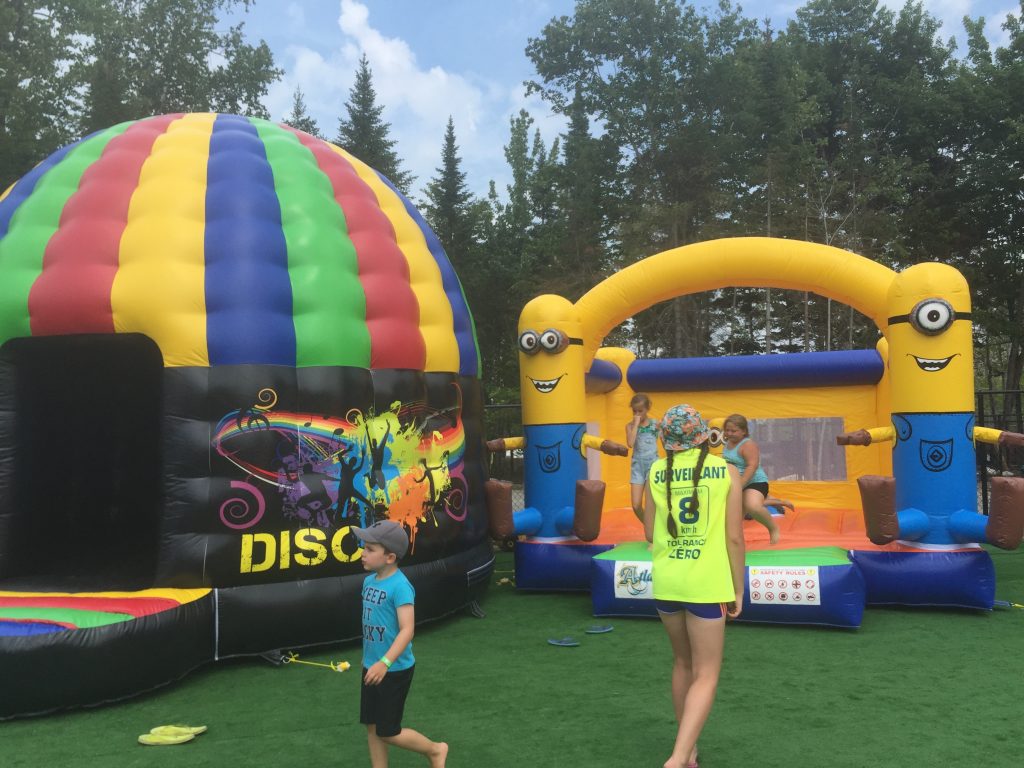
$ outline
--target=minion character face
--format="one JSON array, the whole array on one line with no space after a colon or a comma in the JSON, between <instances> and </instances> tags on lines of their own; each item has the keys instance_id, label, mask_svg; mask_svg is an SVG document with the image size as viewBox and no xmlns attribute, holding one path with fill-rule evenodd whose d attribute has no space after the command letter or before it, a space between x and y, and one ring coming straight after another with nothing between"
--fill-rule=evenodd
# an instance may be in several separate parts
<instances>
[{"instance_id":1,"label":"minion character face","mask_svg":"<svg viewBox=\"0 0 1024 768\"><path fill-rule=\"evenodd\" d=\"M524 424L551 424L583 422L585 418L585 393L582 327L573 304L564 298L553 295L544 295L531 300L523 309L519 320L518 337L519 358L522 383Z\"/></svg>"},{"instance_id":2,"label":"minion character face","mask_svg":"<svg viewBox=\"0 0 1024 768\"><path fill-rule=\"evenodd\" d=\"M709 428L709 436L708 440L709 448L709 452L714 455L721 456L724 448L724 440L723 431L725 419L720 417L707 420Z\"/></svg>"},{"instance_id":3,"label":"minion character face","mask_svg":"<svg viewBox=\"0 0 1024 768\"><path fill-rule=\"evenodd\" d=\"M966 281L958 271L946 265L935 263L914 265L898 275L890 287L887 298L887 331L893 412L961 412L973 410L973 355L970 295Z\"/></svg>"}]
</instances>

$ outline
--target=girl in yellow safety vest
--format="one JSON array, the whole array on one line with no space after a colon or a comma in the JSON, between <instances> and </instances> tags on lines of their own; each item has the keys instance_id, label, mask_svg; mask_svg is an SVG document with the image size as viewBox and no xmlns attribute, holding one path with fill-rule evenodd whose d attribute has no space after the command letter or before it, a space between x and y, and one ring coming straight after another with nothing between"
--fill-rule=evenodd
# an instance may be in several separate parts
<instances>
[{"instance_id":1,"label":"girl in yellow safety vest","mask_svg":"<svg viewBox=\"0 0 1024 768\"><path fill-rule=\"evenodd\" d=\"M679 725L672 754L664 768L697 767L697 741L713 704L723 656L725 617L736 618L742 610L745 587L745 549L742 528L742 489L738 470L721 458L708 453L709 428L698 412L688 404L671 407L660 422L660 436L667 455L653 464L648 477L644 518L646 538L653 543L652 584L655 604L673 649L672 698Z\"/></svg>"}]
</instances>

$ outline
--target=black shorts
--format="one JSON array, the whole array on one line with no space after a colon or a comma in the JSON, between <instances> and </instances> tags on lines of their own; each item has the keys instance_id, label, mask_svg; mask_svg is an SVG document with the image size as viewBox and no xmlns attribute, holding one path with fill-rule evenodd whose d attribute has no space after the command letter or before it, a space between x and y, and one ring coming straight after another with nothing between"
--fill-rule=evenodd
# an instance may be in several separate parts
<instances>
[{"instance_id":1,"label":"black shorts","mask_svg":"<svg viewBox=\"0 0 1024 768\"><path fill-rule=\"evenodd\" d=\"M764 498L768 498L769 494L769 484L766 482L754 482L745 486L744 490L751 489L755 490L761 493Z\"/></svg>"},{"instance_id":2,"label":"black shorts","mask_svg":"<svg viewBox=\"0 0 1024 768\"><path fill-rule=\"evenodd\" d=\"M401 724L405 703L411 684L415 666L404 670L389 671L378 685L369 685L365 684L366 667L362 671L360 710L360 723L367 725L375 724L377 737L397 736L402 730Z\"/></svg>"}]
</instances>

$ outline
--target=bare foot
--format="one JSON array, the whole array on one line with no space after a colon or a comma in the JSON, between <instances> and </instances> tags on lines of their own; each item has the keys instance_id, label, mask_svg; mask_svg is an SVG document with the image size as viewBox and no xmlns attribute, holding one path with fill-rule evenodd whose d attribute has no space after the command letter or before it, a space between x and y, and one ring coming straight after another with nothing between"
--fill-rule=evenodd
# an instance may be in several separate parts
<instances>
[{"instance_id":1,"label":"bare foot","mask_svg":"<svg viewBox=\"0 0 1024 768\"><path fill-rule=\"evenodd\" d=\"M789 501L785 500L780 500L783 507L785 507L791 511L795 511L795 507L793 503Z\"/></svg>"},{"instance_id":2,"label":"bare foot","mask_svg":"<svg viewBox=\"0 0 1024 768\"><path fill-rule=\"evenodd\" d=\"M770 537L770 545L776 545L780 540L780 530L777 524L773 524L769 529Z\"/></svg>"},{"instance_id":3,"label":"bare foot","mask_svg":"<svg viewBox=\"0 0 1024 768\"><path fill-rule=\"evenodd\" d=\"M436 742L436 751L428 756L432 768L444 768L449 749L449 744L442 742Z\"/></svg>"},{"instance_id":4,"label":"bare foot","mask_svg":"<svg viewBox=\"0 0 1024 768\"><path fill-rule=\"evenodd\" d=\"M698 766L698 749L696 744L693 749L687 762L687 768L691 768L694 766Z\"/></svg>"}]
</instances>

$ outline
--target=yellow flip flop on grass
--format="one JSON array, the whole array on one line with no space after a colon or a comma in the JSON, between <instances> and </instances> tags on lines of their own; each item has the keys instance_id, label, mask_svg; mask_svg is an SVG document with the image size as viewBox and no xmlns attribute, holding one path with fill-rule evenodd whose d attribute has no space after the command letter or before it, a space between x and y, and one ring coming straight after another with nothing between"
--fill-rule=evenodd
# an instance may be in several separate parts
<instances>
[{"instance_id":1,"label":"yellow flip flop on grass","mask_svg":"<svg viewBox=\"0 0 1024 768\"><path fill-rule=\"evenodd\" d=\"M207 726L165 725L152 728L150 732L139 736L138 740L139 744L154 746L176 745L192 741L196 736L207 731Z\"/></svg>"}]
</instances>

